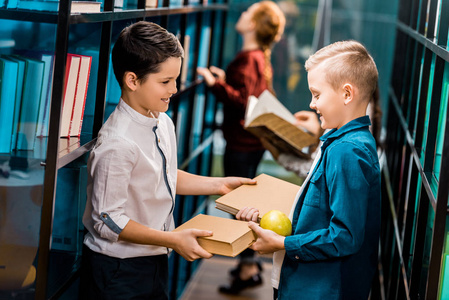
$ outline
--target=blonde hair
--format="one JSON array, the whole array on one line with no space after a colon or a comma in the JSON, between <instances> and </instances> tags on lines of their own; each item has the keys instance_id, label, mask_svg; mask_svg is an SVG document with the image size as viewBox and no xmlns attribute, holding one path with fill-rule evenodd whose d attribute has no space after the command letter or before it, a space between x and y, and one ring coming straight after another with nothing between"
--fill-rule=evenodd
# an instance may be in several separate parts
<instances>
[{"instance_id":1,"label":"blonde hair","mask_svg":"<svg viewBox=\"0 0 449 300\"><path fill-rule=\"evenodd\" d=\"M309 57L305 64L306 71L309 71L321 64L326 62L325 77L328 83L336 90L342 86L345 82L349 82L353 84L360 90L362 99L369 101L373 101L378 95L378 73L376 65L373 59L364 46L358 42L354 41L341 41L329 45L319 50L314 54Z\"/></svg>"},{"instance_id":2,"label":"blonde hair","mask_svg":"<svg viewBox=\"0 0 449 300\"><path fill-rule=\"evenodd\" d=\"M254 13L252 19L255 23L256 41L263 51L265 56L264 78L266 79L269 88L273 93L273 78L271 60L271 49L274 44L279 41L284 31L285 23L285 16L277 4L272 1L262 1L258 3L257 8Z\"/></svg>"}]
</instances>

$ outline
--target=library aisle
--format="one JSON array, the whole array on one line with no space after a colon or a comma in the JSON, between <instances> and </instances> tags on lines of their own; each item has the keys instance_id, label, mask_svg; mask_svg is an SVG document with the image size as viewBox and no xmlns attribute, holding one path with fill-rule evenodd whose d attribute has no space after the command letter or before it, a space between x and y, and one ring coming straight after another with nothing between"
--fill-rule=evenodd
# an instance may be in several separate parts
<instances>
[{"instance_id":1,"label":"library aisle","mask_svg":"<svg viewBox=\"0 0 449 300\"><path fill-rule=\"evenodd\" d=\"M226 284L230 280L229 275L229 271L236 266L238 259L224 257L222 256L215 256L210 259L203 259L200 266L187 286L180 300L208 300L212 299L217 300L253 300L271 300L273 297L273 291L270 283L271 269L272 265L271 258L263 258L263 273L262 271L263 282L262 286L247 289L243 291L238 295L227 295L218 292L218 286Z\"/></svg>"}]
</instances>

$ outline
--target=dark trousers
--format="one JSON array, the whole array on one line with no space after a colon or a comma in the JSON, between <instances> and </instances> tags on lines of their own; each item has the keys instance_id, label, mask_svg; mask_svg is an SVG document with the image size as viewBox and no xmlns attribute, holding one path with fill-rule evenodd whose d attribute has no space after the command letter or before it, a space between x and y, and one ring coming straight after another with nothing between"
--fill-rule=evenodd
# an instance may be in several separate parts
<instances>
[{"instance_id":1,"label":"dark trousers","mask_svg":"<svg viewBox=\"0 0 449 300\"><path fill-rule=\"evenodd\" d=\"M257 168L264 154L265 150L261 150L246 152L237 151L227 148L226 148L224 156L224 176L232 176L252 178L256 177ZM255 252L249 248L240 253L240 258L242 262L247 262L252 263Z\"/></svg>"},{"instance_id":2,"label":"dark trousers","mask_svg":"<svg viewBox=\"0 0 449 300\"><path fill-rule=\"evenodd\" d=\"M95 252L84 246L83 252L79 298L84 300L88 299L105 300L112 299L116 300L121 299L139 299L164 300L168 299L168 255L163 255L139 257L122 259L108 256Z\"/></svg>"}]
</instances>

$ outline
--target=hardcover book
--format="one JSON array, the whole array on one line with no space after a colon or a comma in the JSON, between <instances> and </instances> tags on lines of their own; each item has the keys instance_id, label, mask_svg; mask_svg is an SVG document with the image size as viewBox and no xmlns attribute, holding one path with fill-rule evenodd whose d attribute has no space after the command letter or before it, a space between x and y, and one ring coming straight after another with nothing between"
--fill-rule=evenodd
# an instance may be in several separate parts
<instances>
[{"instance_id":1,"label":"hardcover book","mask_svg":"<svg viewBox=\"0 0 449 300\"><path fill-rule=\"evenodd\" d=\"M79 72L78 80L75 94L75 98L73 108L69 132L69 136L80 136L81 132L82 123L84 112L85 103L86 99L90 72L92 57L88 56L82 56L78 56L81 58Z\"/></svg>"},{"instance_id":2,"label":"hardcover book","mask_svg":"<svg viewBox=\"0 0 449 300\"><path fill-rule=\"evenodd\" d=\"M25 68L25 72L22 99L22 105L19 120L19 126L17 146L17 150L33 150L36 137L36 133L37 123L42 91L44 71L44 62L38 60L22 57L26 61Z\"/></svg>"},{"instance_id":3,"label":"hardcover book","mask_svg":"<svg viewBox=\"0 0 449 300\"><path fill-rule=\"evenodd\" d=\"M64 92L62 110L60 124L60 137L68 137L69 133L76 90L77 86L78 78L79 71L81 58L79 56L72 54L68 54L67 57Z\"/></svg>"},{"instance_id":4,"label":"hardcover book","mask_svg":"<svg viewBox=\"0 0 449 300\"><path fill-rule=\"evenodd\" d=\"M235 215L242 209L245 207L257 208L259 211L259 219L263 217L263 215L271 210L280 210L288 216L300 187L301 186L271 176L266 174L261 174L254 179L258 181L256 185L242 185L216 200L216 208L229 213Z\"/></svg>"},{"instance_id":5,"label":"hardcover book","mask_svg":"<svg viewBox=\"0 0 449 300\"><path fill-rule=\"evenodd\" d=\"M224 256L235 257L254 243L256 239L254 232L249 228L247 222L236 220L201 214L199 214L175 229L174 231L178 231L186 229L196 229L212 231L214 236L208 237L201 237L197 239L200 246L210 253Z\"/></svg>"},{"instance_id":6,"label":"hardcover book","mask_svg":"<svg viewBox=\"0 0 449 300\"><path fill-rule=\"evenodd\" d=\"M266 90L258 97L250 96L248 100L247 109L245 115L245 129L260 138L265 138L282 153L288 153L309 159L308 147L318 143L318 139L303 129L293 124L296 120L289 110L277 99L270 92Z\"/></svg>"},{"instance_id":7,"label":"hardcover book","mask_svg":"<svg viewBox=\"0 0 449 300\"><path fill-rule=\"evenodd\" d=\"M22 96L24 80L25 68L25 60L19 58L13 55L8 55L4 57L12 61L14 61L18 64L18 68L16 86L16 92L14 104L14 110L12 127L11 144L11 152L17 148L17 139L19 127L19 121L20 113L22 102Z\"/></svg>"},{"instance_id":8,"label":"hardcover book","mask_svg":"<svg viewBox=\"0 0 449 300\"><path fill-rule=\"evenodd\" d=\"M59 1L52 0L42 1L23 0L19 0L17 6L20 9L42 11L57 12L59 9ZM71 14L82 13L97 13L101 12L101 2L93 1L71 1Z\"/></svg>"},{"instance_id":9,"label":"hardcover book","mask_svg":"<svg viewBox=\"0 0 449 300\"><path fill-rule=\"evenodd\" d=\"M11 149L11 140L13 129L13 122L16 92L18 68L18 63L3 57L0 60L0 153L10 153Z\"/></svg>"}]
</instances>

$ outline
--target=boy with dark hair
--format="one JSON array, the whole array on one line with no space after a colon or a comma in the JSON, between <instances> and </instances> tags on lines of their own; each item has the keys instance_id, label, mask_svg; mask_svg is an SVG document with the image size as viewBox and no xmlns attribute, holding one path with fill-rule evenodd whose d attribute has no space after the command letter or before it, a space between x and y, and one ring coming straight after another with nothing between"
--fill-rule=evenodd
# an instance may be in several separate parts
<instances>
[{"instance_id":1,"label":"boy with dark hair","mask_svg":"<svg viewBox=\"0 0 449 300\"><path fill-rule=\"evenodd\" d=\"M363 45L354 41L345 41L332 44L318 51L307 60L305 66L308 73L308 84L313 98L309 106L319 114L322 129L331 129L321 137L322 144L320 153L302 187L290 213L293 229L293 235L284 237L259 227L252 221L249 226L257 233L258 239L251 248L264 254L275 252L272 276L275 299L287 299L360 300L368 298L372 281L377 265L377 258L380 224L380 170L375 141L369 129L371 123L366 113L368 104L377 94L378 73L375 63ZM239 219L254 220L256 209L244 209L237 214Z\"/></svg>"},{"instance_id":2,"label":"boy with dark hair","mask_svg":"<svg viewBox=\"0 0 449 300\"><path fill-rule=\"evenodd\" d=\"M197 237L211 236L212 232L192 229L174 233L173 213L175 202L175 194L192 195L224 194L243 184L255 184L254 180L236 177L214 178L194 175L177 169L177 157L175 132L173 122L166 114L171 96L177 92L176 79L180 72L183 49L175 36L156 24L142 21L124 28L112 50L112 59L114 72L122 91L120 102L103 126L99 133L96 144L89 157L87 199L83 222L88 231L84 241L80 299L168 299L168 258L169 248L173 249L187 260L192 261L199 258L209 258L213 256L198 245Z\"/></svg>"}]
</instances>

